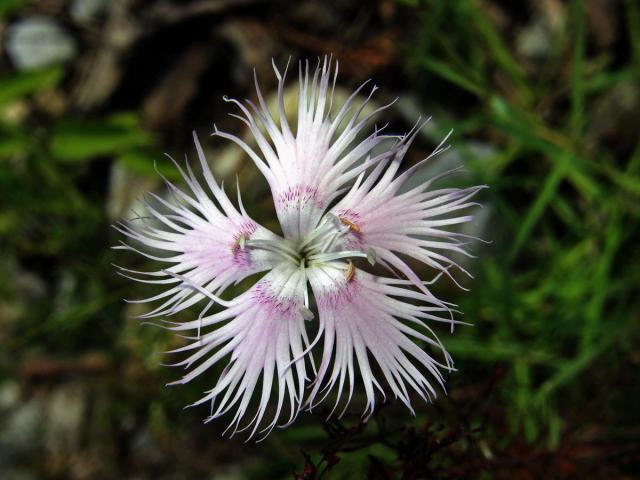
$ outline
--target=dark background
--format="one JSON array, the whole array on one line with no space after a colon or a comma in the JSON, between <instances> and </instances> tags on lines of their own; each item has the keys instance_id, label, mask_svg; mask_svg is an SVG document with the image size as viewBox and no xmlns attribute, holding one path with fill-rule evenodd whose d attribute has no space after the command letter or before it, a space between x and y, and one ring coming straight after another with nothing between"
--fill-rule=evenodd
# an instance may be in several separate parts
<instances>
[{"instance_id":1,"label":"dark background","mask_svg":"<svg viewBox=\"0 0 640 480\"><path fill-rule=\"evenodd\" d=\"M640 4L633 0L529 0L265 2L247 0L137 1L77 0L2 0L0 6L0 478L206 478L232 480L250 478L484 478L637 478L640 456L639 364L640 302ZM155 290L117 277L111 263L147 269L140 258L109 249L119 238L110 225L131 212L145 191L165 192L153 165L180 185L178 174L162 153L192 157L191 130L199 131L215 175L226 180L233 198L237 173L248 210L256 219L277 230L267 186L249 160L231 144L207 137L214 125L244 137L248 136L221 97L254 98L252 70L255 66L264 93L273 98L272 58L280 65L330 53L340 61L339 94L347 93L369 77L381 88L375 104L401 99L379 122L395 132L407 131L420 114L434 116L408 155L407 166L423 158L452 127L452 150L414 181L426 179L437 170L464 164L466 174L455 179L456 185L488 184L470 232L492 242L471 246L477 258L466 263L476 279L461 279L469 293L441 280L437 293L457 303L473 327L438 331L460 370L449 376L448 393L432 405L419 405L415 419L399 404L383 405L368 425L360 424L361 397L341 422L324 422L321 408L257 445L220 437L225 421L202 425L207 409L182 410L214 382L216 371L185 387L164 388L181 373L161 366L161 352L180 344L180 340L132 318L145 310L121 299L149 297Z\"/></svg>"}]
</instances>

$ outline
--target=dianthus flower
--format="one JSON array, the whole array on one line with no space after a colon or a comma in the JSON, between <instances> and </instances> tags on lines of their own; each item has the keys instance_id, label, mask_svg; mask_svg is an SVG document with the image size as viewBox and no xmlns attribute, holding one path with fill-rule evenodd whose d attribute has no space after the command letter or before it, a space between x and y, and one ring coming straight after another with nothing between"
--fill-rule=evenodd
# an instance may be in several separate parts
<instances>
[{"instance_id":1,"label":"dianthus flower","mask_svg":"<svg viewBox=\"0 0 640 480\"><path fill-rule=\"evenodd\" d=\"M414 188L402 188L418 167L445 148L443 142L428 158L401 172L404 154L423 124L419 122L406 136L385 136L379 128L363 138L362 132L387 105L362 115L376 88L361 101L359 95L368 82L359 87L334 114L333 102L338 66L326 58L310 76L308 63L300 63L297 125L294 132L287 119L284 102L285 76L273 65L278 81L276 121L256 84L257 104L224 98L239 108L238 118L249 128L257 147L253 148L240 138L214 128L213 135L233 141L251 158L270 186L282 236L260 225L246 213L239 195L235 206L211 173L197 136L193 136L204 179L204 187L187 162L185 170L178 166L189 190L183 190L166 181L172 200L153 194L154 203L146 202L148 218L122 222L115 227L143 248L124 243L117 248L129 249L168 265L159 271L143 272L119 268L123 276L165 287L162 293L136 302L160 302L142 318L172 315L203 301L208 302L196 320L163 324L175 332L190 332L189 343L171 352L190 352L179 364L189 371L177 384L187 383L222 362L225 366L215 384L196 404L210 404L209 420L228 414L233 417L227 429L233 433L250 429L249 437L292 423L303 406L310 409L335 391L333 411L345 412L359 378L366 395L365 417L374 412L377 388L384 397L385 384L412 412L411 391L428 402L436 396L435 383L444 389L443 371L453 370L452 359L427 323L440 321L454 325L452 304L437 299L408 262L425 265L451 278L451 269L465 270L446 254L464 253L468 237L448 229L473 219L464 212L474 205L471 200L481 187L432 189L438 176ZM265 273L250 289L229 301L220 297L229 286L259 272ZM440 362L425 351L424 347L441 352ZM377 263L387 276L367 272ZM317 367L312 357L315 345L321 354ZM217 304L218 313L208 313Z\"/></svg>"}]
</instances>

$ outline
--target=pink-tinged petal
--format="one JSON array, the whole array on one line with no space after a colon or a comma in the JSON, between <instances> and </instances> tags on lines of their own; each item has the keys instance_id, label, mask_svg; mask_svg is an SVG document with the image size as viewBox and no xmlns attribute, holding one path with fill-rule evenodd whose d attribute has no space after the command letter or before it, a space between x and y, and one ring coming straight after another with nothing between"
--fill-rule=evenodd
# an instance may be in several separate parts
<instances>
[{"instance_id":1,"label":"pink-tinged petal","mask_svg":"<svg viewBox=\"0 0 640 480\"><path fill-rule=\"evenodd\" d=\"M337 399L332 413L341 402L347 378L349 391L343 410L349 405L354 390L355 378L354 356L367 398L367 404L363 415L372 413L375 406L375 388L384 394L383 389L373 370L371 359L375 361L392 392L413 412L409 391L413 390L425 400L432 400L436 395L432 379L444 389L444 380L440 370L452 370L452 360L434 333L424 321L451 322L446 310L433 302L431 297L413 289L406 288L403 281L378 277L339 262L333 262L320 267L310 268L307 273L318 307L320 328L324 333L324 349L316 380L307 402L310 408L320 402L337 387ZM414 339L422 341L441 352L445 363L438 362L415 343ZM408 302L420 300L423 305L416 305Z\"/></svg>"},{"instance_id":2,"label":"pink-tinged petal","mask_svg":"<svg viewBox=\"0 0 640 480\"><path fill-rule=\"evenodd\" d=\"M469 256L465 248L471 238L448 228L473 220L472 216L466 213L470 208L479 205L470 199L485 186L428 190L443 174L433 178L427 182L406 192L400 193L402 186L419 165L414 166L400 175L396 175L405 152L417 131L417 127L403 141L405 148L399 150L398 154L384 171L382 163L367 176L361 175L349 191L336 205L331 212L352 228L346 243L349 248L360 249L373 248L382 263L395 269L403 274L426 293L426 288L412 269L399 255L403 255L414 259L442 272L455 281L449 270L456 268L470 276L460 265L450 258L451 252ZM443 150L439 147L429 158Z\"/></svg>"},{"instance_id":3,"label":"pink-tinged petal","mask_svg":"<svg viewBox=\"0 0 640 480\"><path fill-rule=\"evenodd\" d=\"M391 137L381 135L377 129L362 141L356 138L368 124L372 117L390 105L381 107L360 119L363 110L377 88L373 86L367 98L356 105L356 99L366 83L356 90L332 118L333 94L338 69L337 62L332 70L332 59L325 57L311 77L308 62L299 65L299 87L297 121L297 128L294 134L288 123L284 105L284 85L286 72L282 74L274 67L278 82L278 123L273 117L266 104L256 81L258 106L249 101L245 104L233 99L226 99L236 104L243 115L234 115L246 124L255 138L258 150L254 150L236 136L215 129L214 135L232 140L245 150L266 178L271 188L278 217L285 237L291 239L301 239L316 227L327 207L343 190L346 185L369 167L388 156L387 152L370 159L370 152L384 140Z\"/></svg>"},{"instance_id":4,"label":"pink-tinged petal","mask_svg":"<svg viewBox=\"0 0 640 480\"><path fill-rule=\"evenodd\" d=\"M228 303L225 311L196 320L176 325L170 329L177 331L209 329L208 327L222 325L210 332L196 338L194 342L173 352L196 350L191 356L177 364L189 368L198 363L189 373L175 384L187 383L224 359L228 359L228 363L216 384L203 398L193 405L211 403L211 413L207 421L220 417L231 411L235 412L228 429L233 433L251 428L249 439L259 432L269 432L280 421L287 396L289 413L286 424L294 420L300 408L304 393L306 374L305 357L310 347L305 330L304 299L306 279L304 270L290 264L282 264L272 270L249 290ZM277 388L277 399L272 419L263 423L272 394L274 383ZM246 416L254 392L259 400L257 409L253 415ZM247 425L240 429L243 420Z\"/></svg>"},{"instance_id":5,"label":"pink-tinged petal","mask_svg":"<svg viewBox=\"0 0 640 480\"><path fill-rule=\"evenodd\" d=\"M247 215L241 203L239 212L230 201L211 173L195 133L194 140L208 191L198 181L188 163L186 173L178 166L189 188L188 193L165 180L168 188L174 199L170 201L151 193L156 205L146 204L149 217L122 222L115 226L118 231L136 242L132 245L124 243L116 248L126 249L138 252L148 258L169 264L162 270L154 272L141 272L120 268L122 275L142 282L166 285L164 292L149 298L133 302L138 303L158 301L159 305L143 317L173 314L191 306L204 299L206 295L196 290L182 288L176 275L183 275L192 283L210 292L220 293L231 284L235 283L254 273L269 269L281 262L282 258L273 252L244 248L247 240L264 240L279 241L279 237L255 222Z\"/></svg>"}]
</instances>

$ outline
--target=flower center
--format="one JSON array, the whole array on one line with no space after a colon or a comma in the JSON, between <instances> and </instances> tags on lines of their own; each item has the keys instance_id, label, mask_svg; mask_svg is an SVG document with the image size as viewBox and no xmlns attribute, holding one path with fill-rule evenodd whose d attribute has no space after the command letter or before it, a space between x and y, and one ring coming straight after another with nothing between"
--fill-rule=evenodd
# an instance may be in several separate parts
<instances>
[{"instance_id":1,"label":"flower center","mask_svg":"<svg viewBox=\"0 0 640 480\"><path fill-rule=\"evenodd\" d=\"M247 248L254 249L263 249L278 254L284 259L306 268L341 259L349 259L357 257L366 258L371 265L375 264L376 258L375 251L371 248L364 250L348 249L346 236L351 232L359 233L360 229L356 224L346 219L327 213L321 220L317 227L302 240L279 239L275 240L251 239L247 236L241 236L233 247L241 249Z\"/></svg>"}]
</instances>

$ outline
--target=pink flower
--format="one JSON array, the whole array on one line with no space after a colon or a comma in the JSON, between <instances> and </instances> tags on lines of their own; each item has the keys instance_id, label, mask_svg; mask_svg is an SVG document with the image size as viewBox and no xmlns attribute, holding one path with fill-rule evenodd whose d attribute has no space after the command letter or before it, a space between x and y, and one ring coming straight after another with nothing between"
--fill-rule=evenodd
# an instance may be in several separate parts
<instances>
[{"instance_id":1,"label":"pink flower","mask_svg":"<svg viewBox=\"0 0 640 480\"><path fill-rule=\"evenodd\" d=\"M402 159L423 123L402 137L384 135L377 129L362 140L362 131L386 105L360 118L376 87L361 101L358 96L367 83L358 88L334 115L332 106L337 70L326 57L311 76L307 62L300 65L297 125L294 133L287 120L283 101L284 76L273 66L278 80L278 122L270 112L255 80L258 104L229 99L241 112L235 116L249 126L258 147L256 151L236 136L216 130L212 134L236 142L255 163L270 185L283 236L267 230L248 216L238 195L237 208L211 174L196 134L194 140L206 186L201 185L187 163L186 171L180 170L189 188L186 192L166 182L175 199L171 202L151 193L157 205L146 205L152 221L124 222L115 227L143 249L124 243L120 246L168 265L156 272L139 272L119 267L124 277L165 286L161 294L137 302L159 302L144 318L174 314L203 301L208 302L197 319L187 322L165 322L172 331L192 332L191 343L172 352L189 352L189 356L178 364L190 370L178 383L186 383L220 362L226 364L221 377L197 404L210 403L210 420L228 413L233 416L228 428L232 433L250 429L249 437L292 422L305 405L310 409L333 392L337 392L335 405L344 413L358 382L362 383L367 400L364 416L374 411L377 388L384 396L384 383L412 412L411 391L427 401L436 397L434 382L444 389L443 372L454 369L449 355L428 324L432 322L461 323L454 320L450 304L436 298L403 257L420 262L452 278L452 269L464 270L447 255L453 252L465 254L466 236L448 229L473 219L464 212L475 205L471 200L481 187L432 189L436 178L406 191L400 189L425 160L399 174ZM257 272L267 272L248 291L228 301L219 298L226 288ZM367 273L367 262L385 267L390 277ZM314 304L318 314L317 333L311 341L306 329L314 323ZM312 357L315 344L322 353L317 370ZM442 354L440 362L421 347L421 343ZM217 313L208 313L214 303L224 308ZM375 376L372 362L377 363L381 375ZM258 399L255 411L249 407L253 398ZM444 151L442 143L430 157Z\"/></svg>"}]
</instances>

